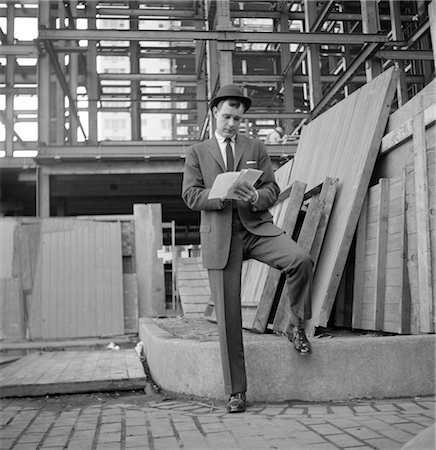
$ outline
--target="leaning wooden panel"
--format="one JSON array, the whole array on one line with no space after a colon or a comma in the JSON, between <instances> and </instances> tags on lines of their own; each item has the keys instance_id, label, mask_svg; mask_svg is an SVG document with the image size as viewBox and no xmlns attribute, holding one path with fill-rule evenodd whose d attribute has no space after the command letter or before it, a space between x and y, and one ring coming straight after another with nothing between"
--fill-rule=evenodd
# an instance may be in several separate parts
<instances>
[{"instance_id":1,"label":"leaning wooden panel","mask_svg":"<svg viewBox=\"0 0 436 450\"><path fill-rule=\"evenodd\" d=\"M31 339L96 336L122 334L124 330L122 268L121 245L121 232L119 223L100 223L84 221L43 219L42 234L38 256L35 282L31 300L29 322Z\"/></svg>"},{"instance_id":2,"label":"leaning wooden panel","mask_svg":"<svg viewBox=\"0 0 436 450\"><path fill-rule=\"evenodd\" d=\"M266 330L270 316L274 314L273 308L278 304L284 284L284 276L281 271L272 267L268 267L266 279L262 289L260 295L253 321L251 326L255 331L262 332ZM279 224L289 236L293 236L299 215L301 206L303 202L306 184L297 180L293 183L289 196L284 202L283 209L284 213L280 218Z\"/></svg>"},{"instance_id":3,"label":"leaning wooden panel","mask_svg":"<svg viewBox=\"0 0 436 450\"><path fill-rule=\"evenodd\" d=\"M389 114L399 72L392 68L382 74L331 108L308 125L303 129L296 155L291 178L305 180L310 188L318 184L323 176L338 178L340 182L329 224L315 275L313 291L313 316L308 325L308 333L313 334L315 326L326 326L329 318L344 267L374 166L381 140Z\"/></svg>"},{"instance_id":4,"label":"leaning wooden panel","mask_svg":"<svg viewBox=\"0 0 436 450\"><path fill-rule=\"evenodd\" d=\"M305 217L298 235L297 243L311 255L314 264L313 269L315 271L323 241L334 202L338 181L337 179L327 178L322 185L320 192L315 194L309 201ZM280 333L288 332L288 328L291 322L291 312L287 287L285 286L280 296L280 298L273 322L273 330Z\"/></svg>"}]
</instances>

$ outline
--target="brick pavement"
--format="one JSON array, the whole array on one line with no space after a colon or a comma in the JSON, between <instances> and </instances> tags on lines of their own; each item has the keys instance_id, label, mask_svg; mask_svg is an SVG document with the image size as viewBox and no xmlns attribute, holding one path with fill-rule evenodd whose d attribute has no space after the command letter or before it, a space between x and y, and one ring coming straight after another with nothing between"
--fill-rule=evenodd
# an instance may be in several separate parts
<instances>
[{"instance_id":1,"label":"brick pavement","mask_svg":"<svg viewBox=\"0 0 436 450\"><path fill-rule=\"evenodd\" d=\"M306 449L317 450L352 449L399 449L414 436L435 422L435 397L324 403L313 403L291 402L268 404L248 403L247 413L231 415L226 413L224 403L201 399L185 399L161 394L152 396L136 392L121 395L117 393L62 396L46 398L5 399L1 401L0 448L21 450L56 449L86 450L139 449L169 450L173 449L226 450Z\"/></svg>"}]
</instances>

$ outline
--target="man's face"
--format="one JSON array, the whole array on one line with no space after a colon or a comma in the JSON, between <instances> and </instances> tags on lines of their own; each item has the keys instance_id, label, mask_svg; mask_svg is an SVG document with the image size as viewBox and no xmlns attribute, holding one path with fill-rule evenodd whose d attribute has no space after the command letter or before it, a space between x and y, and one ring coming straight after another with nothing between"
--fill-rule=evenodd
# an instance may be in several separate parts
<instances>
[{"instance_id":1,"label":"man's face","mask_svg":"<svg viewBox=\"0 0 436 450\"><path fill-rule=\"evenodd\" d=\"M239 104L239 106L231 105L232 101L226 100L214 108L213 112L216 119L216 125L218 134L226 138L228 137L230 138L237 134L244 112L244 108L243 104Z\"/></svg>"}]
</instances>

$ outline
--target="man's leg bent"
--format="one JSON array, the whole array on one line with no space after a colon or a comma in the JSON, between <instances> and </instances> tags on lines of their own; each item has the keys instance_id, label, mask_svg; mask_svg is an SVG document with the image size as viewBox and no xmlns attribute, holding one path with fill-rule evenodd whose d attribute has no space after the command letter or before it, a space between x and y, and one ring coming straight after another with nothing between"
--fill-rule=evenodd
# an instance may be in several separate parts
<instances>
[{"instance_id":1,"label":"man's leg bent","mask_svg":"<svg viewBox=\"0 0 436 450\"><path fill-rule=\"evenodd\" d=\"M313 275L313 262L308 252L302 249L298 244L284 233L278 236L269 237L251 236L246 240L248 255L280 270L283 270L286 276L286 283L292 316L292 325L301 326L304 321L311 318L311 311Z\"/></svg>"}]
</instances>

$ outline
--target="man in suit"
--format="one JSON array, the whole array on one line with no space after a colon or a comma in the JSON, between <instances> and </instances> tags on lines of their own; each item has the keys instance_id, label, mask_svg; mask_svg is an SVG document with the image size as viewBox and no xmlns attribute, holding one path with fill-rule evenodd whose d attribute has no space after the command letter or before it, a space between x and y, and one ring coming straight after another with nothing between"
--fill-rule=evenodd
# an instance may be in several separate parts
<instances>
[{"instance_id":1,"label":"man in suit","mask_svg":"<svg viewBox=\"0 0 436 450\"><path fill-rule=\"evenodd\" d=\"M273 219L269 209L278 199L279 188L275 181L272 165L263 142L238 134L244 112L251 106L251 99L245 96L238 85L226 85L219 90L216 97L210 102L210 108L216 120L216 131L212 138L192 146L188 149L185 162L182 191L182 198L188 207L201 213L200 235L203 266L207 269L211 291L217 317L225 390L230 396L227 406L228 412L244 412L246 407L246 378L242 331L241 304L241 272L243 259L253 258L285 272L293 319L287 334L298 353L305 354L311 353L311 346L305 334L303 322L311 317L311 292L313 272L313 263L309 255L278 227L273 224ZM234 188L239 200L209 199L209 193L217 175L227 171L240 170L246 168L260 169L264 172L254 186L247 183L240 183Z\"/></svg>"}]
</instances>

